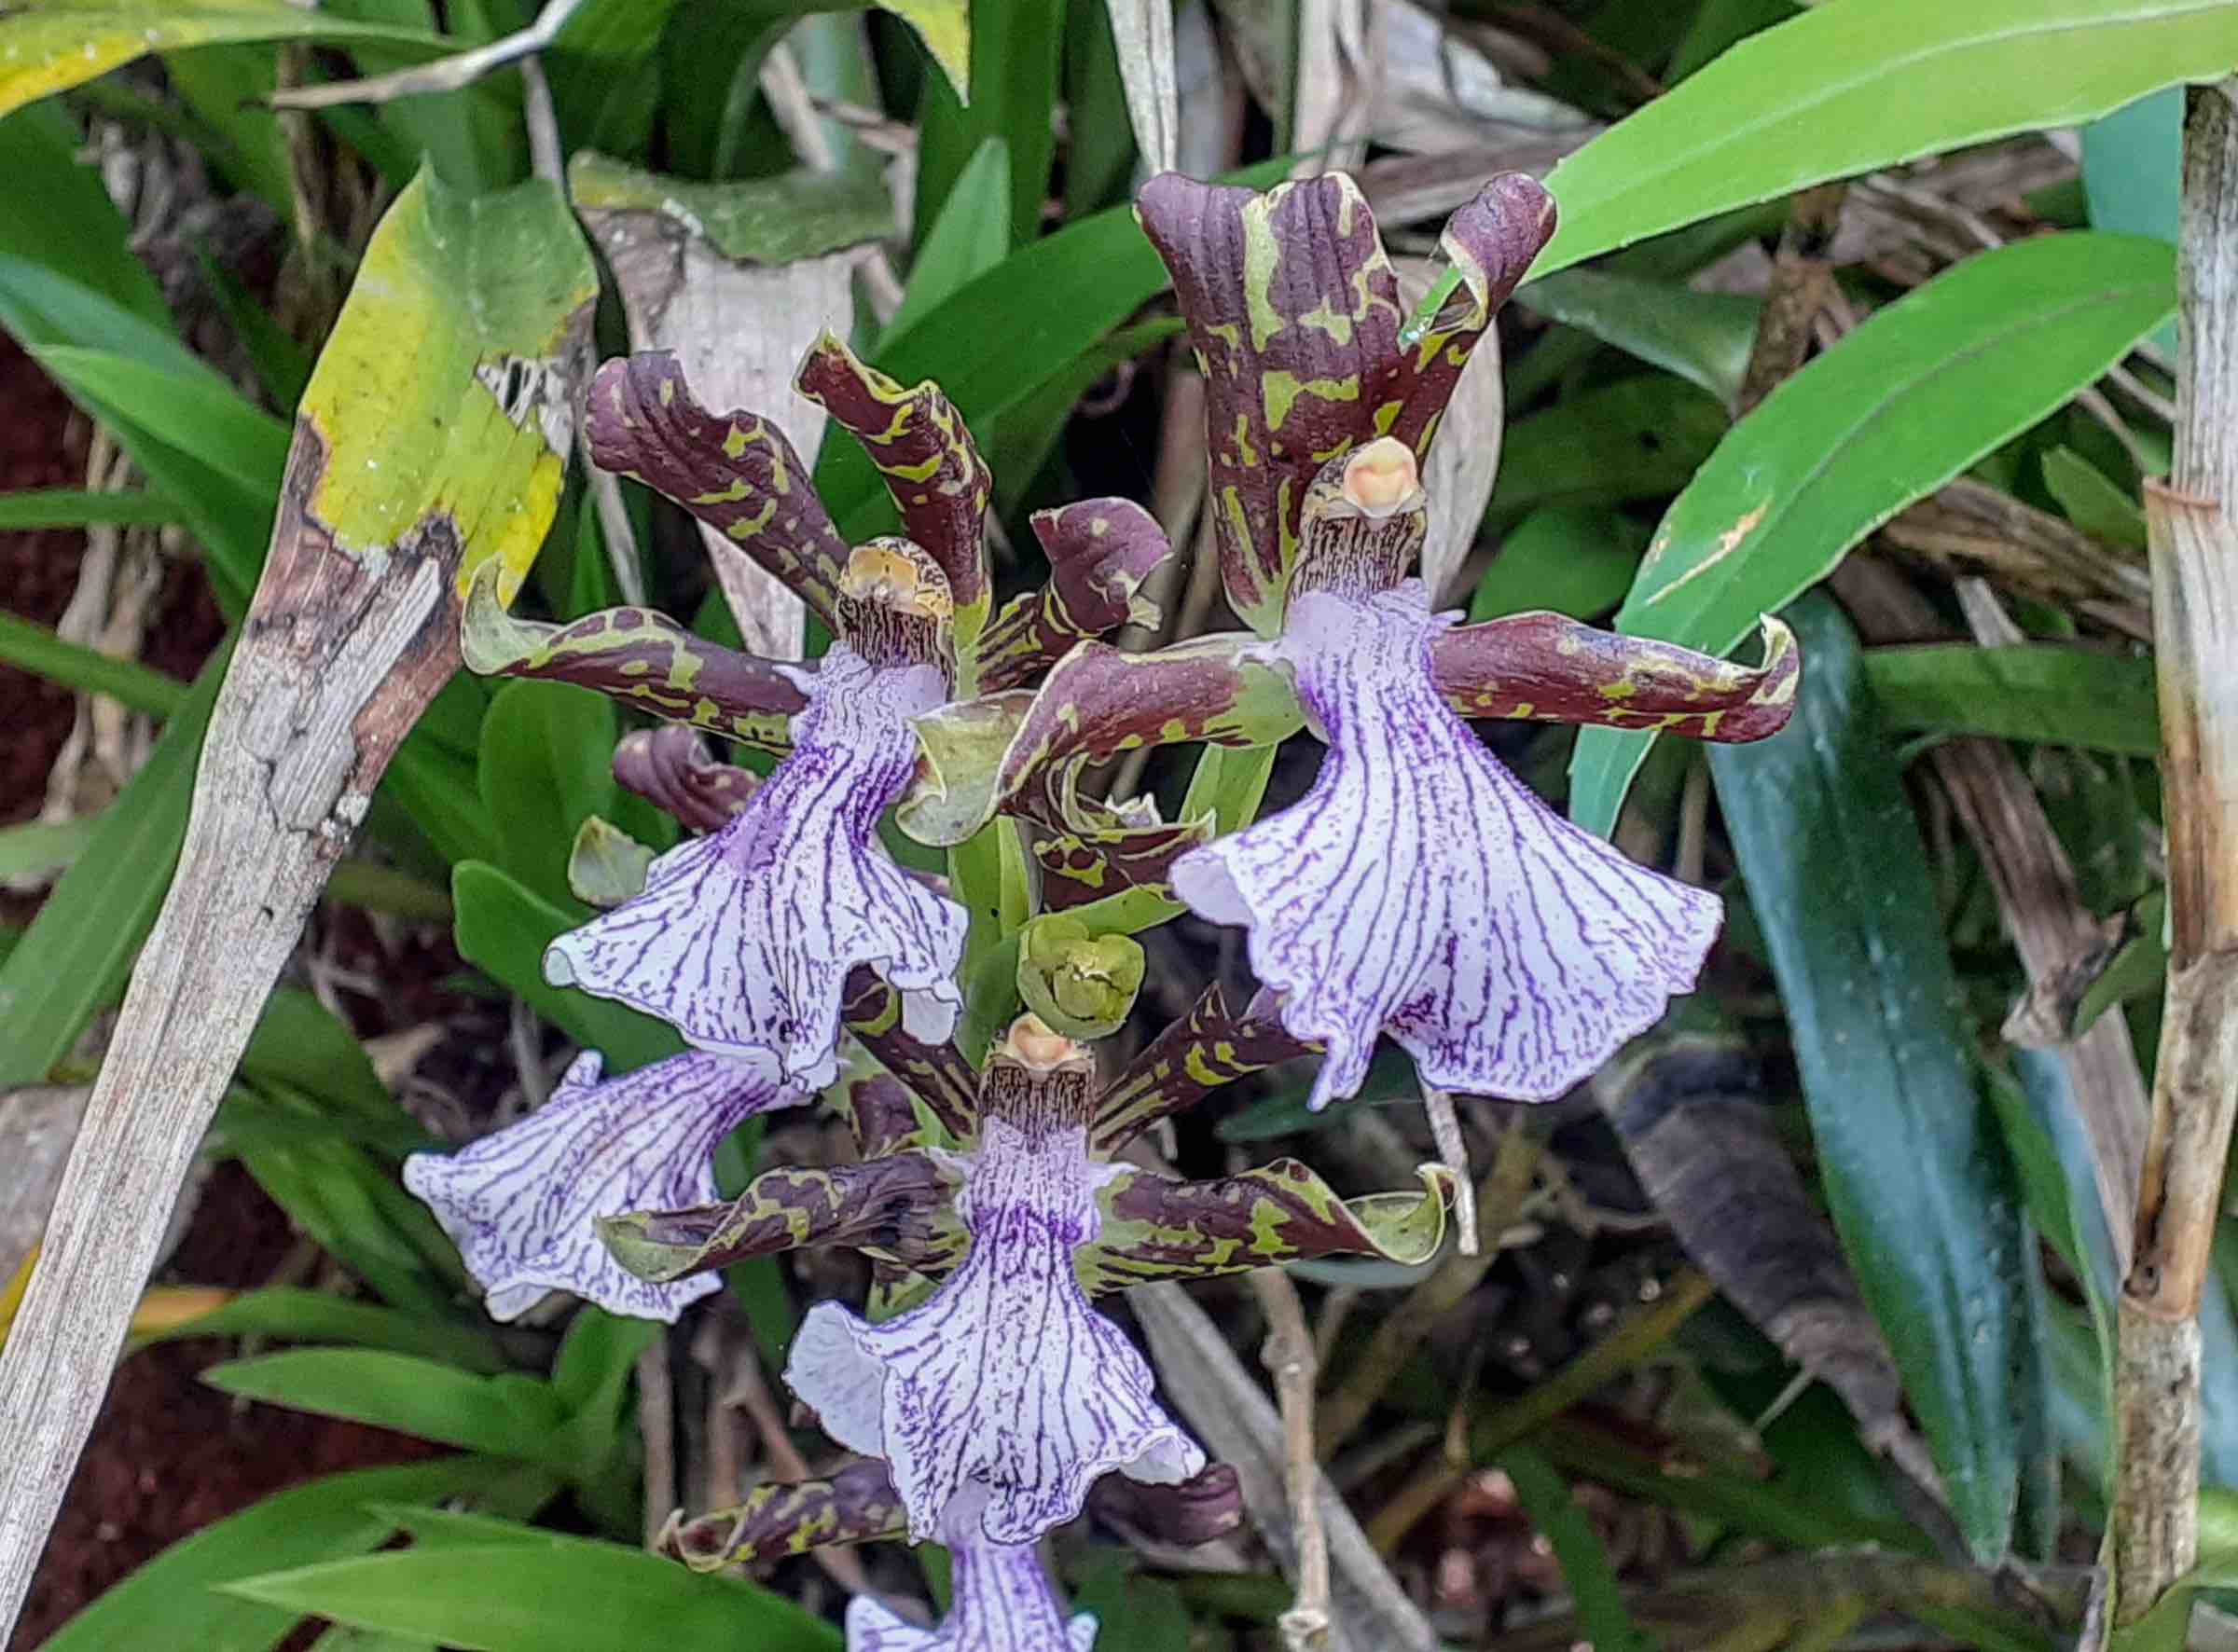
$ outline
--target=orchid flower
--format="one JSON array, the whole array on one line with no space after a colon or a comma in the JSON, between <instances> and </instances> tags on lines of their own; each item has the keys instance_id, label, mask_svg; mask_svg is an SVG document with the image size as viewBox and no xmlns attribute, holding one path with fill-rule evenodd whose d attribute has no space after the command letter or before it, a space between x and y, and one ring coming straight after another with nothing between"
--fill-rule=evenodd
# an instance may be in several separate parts
<instances>
[{"instance_id":1,"label":"orchid flower","mask_svg":"<svg viewBox=\"0 0 2238 1652\"><path fill-rule=\"evenodd\" d=\"M513 618L487 581L470 592L463 642L476 670L560 680L604 692L659 716L783 755L767 781L696 803L725 811L720 829L656 859L641 895L556 940L545 957L546 976L668 1020L697 1048L762 1067L771 1081L817 1090L837 1077L842 1003L859 995L856 971L869 969L898 992L903 1029L928 1044L946 1039L962 999L956 981L967 924L962 908L896 865L875 838L879 819L911 786L919 761L911 720L946 703L959 687L1008 690L1038 674L1076 640L1150 612L1138 587L1170 547L1137 505L1098 500L1043 515L1053 581L995 613L983 530L991 480L956 408L930 383L905 391L827 336L808 353L797 385L862 442L885 477L908 538L884 537L850 549L808 484L808 471L776 426L749 413L712 414L693 400L671 357L654 353L606 364L592 386L587 428L598 461L654 485L736 542L795 591L835 633L831 650L814 665L767 661L711 644L646 610L615 609L558 627Z\"/></svg>"},{"instance_id":2,"label":"orchid flower","mask_svg":"<svg viewBox=\"0 0 2238 1652\"><path fill-rule=\"evenodd\" d=\"M965 1163L956 1209L973 1246L955 1273L921 1306L875 1327L836 1303L819 1303L805 1319L787 1365L787 1382L842 1445L886 1459L918 1541L954 1529L990 1545L1024 1545L1080 1514L1091 1481L1108 1470L1154 1483L1180 1483L1206 1466L1203 1453L1158 1405L1149 1365L1118 1328L1094 1310L1074 1272L1073 1252L1095 1237L1099 1222L1095 1191L1115 1170L1089 1158L1088 1135L1094 1115L1093 1066L1084 1047L1023 1017L991 1056L983 1082L979 1144Z\"/></svg>"},{"instance_id":3,"label":"orchid flower","mask_svg":"<svg viewBox=\"0 0 2238 1652\"><path fill-rule=\"evenodd\" d=\"M1287 185L1264 197L1167 175L1144 186L1140 216L1168 267L1207 380L1214 518L1226 593L1257 634L1213 636L1144 656L1084 642L1052 671L1031 701L943 707L917 725L935 772L999 742L992 778L940 824L946 834L1120 750L1166 741L1264 744L1307 726L1330 750L1306 799L1227 838L1182 847L1163 867L1167 890L1205 917L1248 929L1250 957L1291 1036L1327 1051L1311 1105L1356 1094L1379 1034L1408 1048L1425 1085L1533 1100L1560 1095L1691 987L1720 921L1715 898L1637 866L1544 806L1480 744L1462 719L1501 717L1656 728L1719 740L1759 739L1785 724L1800 665L1786 627L1766 619L1762 664L1751 668L1542 613L1459 626L1406 571L1426 531L1420 461L1471 348L1553 230L1553 201L1527 176L1497 178L1446 229L1451 287L1407 321L1365 201L1341 174Z\"/></svg>"},{"instance_id":4,"label":"orchid flower","mask_svg":"<svg viewBox=\"0 0 2238 1652\"><path fill-rule=\"evenodd\" d=\"M701 1204L716 1196L711 1157L720 1142L747 1117L803 1102L804 1093L771 1081L758 1067L717 1055L691 1052L605 1081L599 1054L586 1052L571 1066L551 1098L528 1117L452 1155L416 1153L405 1162L406 1188L428 1205L485 1291L488 1313L500 1321L517 1318L551 1290L566 1290L617 1314L674 1322L685 1306L720 1287L714 1275L651 1282L624 1269L601 1243L594 1220L654 1204Z\"/></svg>"}]
</instances>

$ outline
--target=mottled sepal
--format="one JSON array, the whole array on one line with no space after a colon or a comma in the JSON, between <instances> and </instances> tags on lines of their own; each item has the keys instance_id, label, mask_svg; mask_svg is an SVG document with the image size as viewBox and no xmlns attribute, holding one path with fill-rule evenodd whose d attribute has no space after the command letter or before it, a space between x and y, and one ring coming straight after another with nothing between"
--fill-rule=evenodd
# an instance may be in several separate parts
<instances>
[{"instance_id":1,"label":"mottled sepal","mask_svg":"<svg viewBox=\"0 0 2238 1652\"><path fill-rule=\"evenodd\" d=\"M557 681L589 689L668 721L687 724L767 751L781 752L790 748L792 721L809 702L802 685L811 668L773 663L707 641L655 611L627 607L601 611L563 626L516 618L499 599L497 564L485 563L470 583L460 625L464 663L477 673Z\"/></svg>"},{"instance_id":2,"label":"mottled sepal","mask_svg":"<svg viewBox=\"0 0 2238 1652\"><path fill-rule=\"evenodd\" d=\"M847 1029L911 1094L922 1101L951 1136L961 1139L975 1128L979 1076L952 1042L922 1039L912 1035L906 1026L902 995L869 968L859 968L848 977L841 1014ZM865 1156L876 1150L862 1144Z\"/></svg>"},{"instance_id":3,"label":"mottled sepal","mask_svg":"<svg viewBox=\"0 0 2238 1652\"><path fill-rule=\"evenodd\" d=\"M572 847L566 873L571 891L587 905L602 910L616 906L641 893L656 851L599 816L586 817Z\"/></svg>"},{"instance_id":4,"label":"mottled sepal","mask_svg":"<svg viewBox=\"0 0 2238 1652\"><path fill-rule=\"evenodd\" d=\"M1402 364L1398 392L1402 405L1388 432L1425 458L1456 383L1478 341L1555 230L1556 212L1553 197L1529 175L1513 172L1493 177L1475 199L1454 214L1440 240L1456 282L1432 282L1432 296L1403 324L1399 337Z\"/></svg>"},{"instance_id":5,"label":"mottled sepal","mask_svg":"<svg viewBox=\"0 0 2238 1652\"><path fill-rule=\"evenodd\" d=\"M1091 1145L1099 1155L1110 1157L1159 1119L1192 1107L1215 1089L1319 1048L1316 1043L1299 1039L1283 1025L1272 995L1259 992L1240 1010L1231 1010L1224 990L1216 983L1201 996L1186 1016L1170 1024L1100 1095Z\"/></svg>"},{"instance_id":6,"label":"mottled sepal","mask_svg":"<svg viewBox=\"0 0 2238 1652\"><path fill-rule=\"evenodd\" d=\"M1088 759L1076 759L1066 764L1046 765L1030 776L1004 807L1024 821L1027 848L1042 871L1041 900L1046 910L1061 911L1134 888L1167 888L1173 860L1213 836L1215 822L1209 810L1190 820L1169 823L1161 820L1154 798L1139 797L1115 805L1080 795L1077 783Z\"/></svg>"},{"instance_id":7,"label":"mottled sepal","mask_svg":"<svg viewBox=\"0 0 2238 1652\"><path fill-rule=\"evenodd\" d=\"M1351 179L1338 172L1280 186L1268 194L1200 183L1169 172L1149 180L1137 196L1138 217L1173 277L1177 297L1207 383L1209 495L1225 591L1236 613L1263 636L1278 631L1305 489L1324 462L1367 436L1385 433L1399 410L1401 305L1397 284L1363 197Z\"/></svg>"},{"instance_id":8,"label":"mottled sepal","mask_svg":"<svg viewBox=\"0 0 2238 1652\"><path fill-rule=\"evenodd\" d=\"M874 1248L912 1266L932 1253L934 1208L943 1198L946 1181L936 1161L923 1152L905 1150L856 1165L781 1168L764 1172L731 1203L703 1203L682 1208L633 1209L597 1219L598 1236L622 1268L638 1278L660 1285L694 1277L751 1259L815 1246Z\"/></svg>"},{"instance_id":9,"label":"mottled sepal","mask_svg":"<svg viewBox=\"0 0 2238 1652\"><path fill-rule=\"evenodd\" d=\"M632 731L616 743L612 770L617 782L669 813L688 830L702 834L715 832L741 813L761 778L748 769L712 760L693 729L673 724L656 729Z\"/></svg>"},{"instance_id":10,"label":"mottled sepal","mask_svg":"<svg viewBox=\"0 0 2238 1652\"><path fill-rule=\"evenodd\" d=\"M1426 1262L1438 1252L1457 1188L1453 1171L1439 1163L1420 1166L1421 1190L1344 1200L1306 1164L1285 1158L1240 1175L1195 1183L1138 1171L1112 1183L1101 1195L1105 1219L1098 1240L1080 1252L1079 1270L1084 1287L1097 1296L1157 1280L1203 1279L1321 1256L1370 1256L1408 1266Z\"/></svg>"},{"instance_id":11,"label":"mottled sepal","mask_svg":"<svg viewBox=\"0 0 2238 1652\"><path fill-rule=\"evenodd\" d=\"M673 352L650 351L608 361L595 374L587 401L586 430L593 459L600 466L645 483L727 538L828 621L849 548L812 489L812 475L776 424L749 411L711 412L693 397Z\"/></svg>"},{"instance_id":12,"label":"mottled sepal","mask_svg":"<svg viewBox=\"0 0 2238 1652\"><path fill-rule=\"evenodd\" d=\"M1141 945L1127 935L1091 936L1084 922L1062 914L1045 914L1029 920L1019 934L1016 984L1025 1007L1057 1032L1079 1039L1107 1037L1126 1022L1143 979L1145 960Z\"/></svg>"},{"instance_id":13,"label":"mottled sepal","mask_svg":"<svg viewBox=\"0 0 2238 1652\"><path fill-rule=\"evenodd\" d=\"M1190 1480L1172 1485L1145 1484L1115 1474L1102 1478L1090 1492L1089 1509L1097 1518L1173 1545L1192 1548L1239 1532L1246 1514L1238 1473L1231 1464L1214 1463Z\"/></svg>"},{"instance_id":14,"label":"mottled sepal","mask_svg":"<svg viewBox=\"0 0 2238 1652\"><path fill-rule=\"evenodd\" d=\"M917 769L896 806L896 819L905 832L920 843L945 847L965 842L995 816L998 802L996 788L1002 759L1036 698L1030 690L1014 690L949 702L917 722L920 753Z\"/></svg>"},{"instance_id":15,"label":"mottled sepal","mask_svg":"<svg viewBox=\"0 0 2238 1652\"><path fill-rule=\"evenodd\" d=\"M1131 654L1093 640L1078 643L1050 673L1038 693L1015 692L943 706L916 722L925 766L898 813L902 826L918 840L944 846L966 840L1045 771L1151 745L1202 741L1221 745L1256 745L1276 742L1300 728L1304 713L1287 678L1255 638L1225 632L1195 639L1152 653Z\"/></svg>"},{"instance_id":16,"label":"mottled sepal","mask_svg":"<svg viewBox=\"0 0 2238 1652\"><path fill-rule=\"evenodd\" d=\"M875 1327L832 1301L808 1314L793 1348L786 1379L837 1441L889 1462L918 1540L940 1533L994 1544L1026 1544L1080 1513L1090 1482L1108 1470L1170 1483L1202 1469L1204 1455L1157 1405L1150 1366L1117 1328L1093 1310L1074 1271L1074 1252L1098 1234L1097 1188L1115 1173L1089 1160L1085 1141L1094 1070L1084 1047L1024 1018L991 1055L983 1085L981 1130L954 1207L973 1242L961 1263L924 1305Z\"/></svg>"},{"instance_id":17,"label":"mottled sepal","mask_svg":"<svg viewBox=\"0 0 2238 1652\"><path fill-rule=\"evenodd\" d=\"M643 895L556 940L545 956L546 979L622 1001L668 1021L698 1047L763 1062L803 1086L819 1090L835 1078L845 984L857 966L873 966L900 993L902 1029L923 1042L947 1038L961 999L955 981L967 921L961 909L896 866L876 839L879 816L907 782L916 756L910 719L943 699L946 688L936 667L877 671L840 642L826 654L810 709L797 720L795 748L722 831L674 847L653 863Z\"/></svg>"},{"instance_id":18,"label":"mottled sepal","mask_svg":"<svg viewBox=\"0 0 2238 1652\"><path fill-rule=\"evenodd\" d=\"M1669 998L1691 989L1722 912L1717 898L1644 869L1554 814L1499 764L1442 698L1430 677L1430 642L1442 626L1414 580L1364 600L1317 591L1297 597L1279 648L1328 751L1311 792L1295 805L1181 858L1173 868L1176 895L1204 917L1249 929L1249 952L1257 978L1281 995L1284 1026L1328 1047L1310 1103L1355 1094L1379 1032L1408 1048L1427 1085L1534 1101L1556 1097L1662 1014Z\"/></svg>"},{"instance_id":19,"label":"mottled sepal","mask_svg":"<svg viewBox=\"0 0 2238 1652\"><path fill-rule=\"evenodd\" d=\"M594 1219L645 1205L691 1205L713 1200L716 1191L711 1162L716 1146L746 1117L802 1103L804 1092L773 1081L757 1067L696 1052L602 1081L601 1057L587 1052L570 1067L551 1099L529 1117L450 1155L413 1154L403 1166L404 1184L432 1210L484 1290L492 1318L515 1319L553 1289L569 1291L616 1314L673 1322L685 1305L719 1287L711 1277L668 1283L648 1282L622 1269L600 1244Z\"/></svg>"},{"instance_id":20,"label":"mottled sepal","mask_svg":"<svg viewBox=\"0 0 2238 1652\"><path fill-rule=\"evenodd\" d=\"M1761 618L1761 662L1750 668L1665 642L1603 631L1553 613L1530 613L1441 631L1430 643L1432 678L1446 702L1464 717L1516 719L1649 730L1720 742L1750 742L1784 728L1794 708L1802 660L1791 630L1775 617Z\"/></svg>"},{"instance_id":21,"label":"mottled sepal","mask_svg":"<svg viewBox=\"0 0 2238 1652\"><path fill-rule=\"evenodd\" d=\"M988 626L978 649L979 686L989 693L1023 685L1056 663L1076 641L1100 636L1124 623L1155 626L1160 617L1156 605L1140 593L1146 577L1173 552L1162 529L1144 508L1126 499L1109 498L1084 501L1034 514L1030 523L1050 564L1051 575L1043 586L1014 599Z\"/></svg>"},{"instance_id":22,"label":"mottled sepal","mask_svg":"<svg viewBox=\"0 0 2238 1652\"><path fill-rule=\"evenodd\" d=\"M828 1479L757 1487L741 1504L688 1519L673 1519L658 1536L657 1550L698 1572L719 1572L737 1564L799 1555L818 1548L841 1547L905 1536L906 1519L884 1463L868 1459L848 1465Z\"/></svg>"},{"instance_id":23,"label":"mottled sepal","mask_svg":"<svg viewBox=\"0 0 2238 1652\"><path fill-rule=\"evenodd\" d=\"M993 482L960 412L937 386L928 381L908 390L855 356L843 342L827 333L804 357L795 382L801 393L822 406L861 443L884 478L910 539L923 548L946 574L954 608L954 638L960 661L972 660L991 605L991 583L985 544L985 519Z\"/></svg>"},{"instance_id":24,"label":"mottled sepal","mask_svg":"<svg viewBox=\"0 0 2238 1652\"><path fill-rule=\"evenodd\" d=\"M946 1536L953 1563L951 1609L936 1628L928 1630L908 1623L869 1596L851 1601L846 1617L847 1652L1093 1652L1098 1625L1091 1614L1067 1617L1043 1567L1035 1543L1004 1544L983 1541L965 1531Z\"/></svg>"}]
</instances>

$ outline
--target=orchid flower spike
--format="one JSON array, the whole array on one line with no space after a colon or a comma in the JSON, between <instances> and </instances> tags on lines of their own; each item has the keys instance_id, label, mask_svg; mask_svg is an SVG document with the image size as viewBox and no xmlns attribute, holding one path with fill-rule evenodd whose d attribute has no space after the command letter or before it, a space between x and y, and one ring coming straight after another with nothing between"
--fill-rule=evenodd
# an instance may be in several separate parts
<instances>
[{"instance_id":1,"label":"orchid flower spike","mask_svg":"<svg viewBox=\"0 0 2238 1652\"><path fill-rule=\"evenodd\" d=\"M1427 513L1413 453L1388 436L1328 463L1308 492L1283 632L1267 651L1290 669L1312 729L1330 748L1311 792L1294 806L1181 857L1172 872L1177 895L1204 917L1247 927L1255 973L1280 995L1287 1029L1327 1047L1310 1105L1356 1094L1380 1031L1409 1048L1425 1084L1534 1101L1556 1097L1660 1016L1669 997L1689 990L1721 920L1717 898L1636 865L1609 845L1565 821L1508 773L1442 697L1433 677L1431 641L1452 620L1432 614L1425 586L1402 574L1423 537Z\"/></svg>"},{"instance_id":2,"label":"orchid flower spike","mask_svg":"<svg viewBox=\"0 0 2238 1652\"><path fill-rule=\"evenodd\" d=\"M1205 1467L1205 1455L1156 1402L1151 1367L1117 1327L1093 1308L1075 1271L1075 1253L1099 1232L1097 1188L1126 1169L1092 1161L1087 1138L1095 1112L1093 1064L1085 1047L1024 1015L991 1054L982 1085L979 1143L961 1162L964 1179L955 1208L972 1244L960 1265L923 1305L875 1327L835 1301L820 1303L808 1315L791 1353L786 1380L842 1445L887 1459L915 1541L947 1531L988 1545L1020 1546L1079 1516L1092 1481L1111 1470L1151 1483L1179 1483Z\"/></svg>"},{"instance_id":3,"label":"orchid flower spike","mask_svg":"<svg viewBox=\"0 0 2238 1652\"><path fill-rule=\"evenodd\" d=\"M654 1283L625 1271L601 1241L593 1219L655 1205L700 1205L717 1197L711 1157L720 1142L747 1117L806 1101L804 1092L778 1083L754 1065L702 1053L689 1053L604 1081L600 1055L586 1052L571 1066L551 1099L528 1117L454 1154L413 1153L402 1173L406 1187L429 1206L486 1292L486 1306L493 1319L514 1320L553 1289L569 1291L615 1314L674 1322L685 1305L720 1287L716 1274Z\"/></svg>"},{"instance_id":4,"label":"orchid flower spike","mask_svg":"<svg viewBox=\"0 0 2238 1652\"><path fill-rule=\"evenodd\" d=\"M669 851L652 864L643 894L553 942L545 958L546 979L622 1001L670 1022L696 1047L760 1066L771 1080L817 1090L836 1079L845 984L855 968L869 965L900 992L906 1031L933 1043L949 1036L961 1000L956 982L967 922L963 910L898 867L876 839L879 817L909 783L917 756L910 719L946 701L949 588L938 565L909 541L890 538L856 548L846 564L833 606L836 639L817 670L794 677L808 705L794 721L792 751L722 829Z\"/></svg>"}]
</instances>

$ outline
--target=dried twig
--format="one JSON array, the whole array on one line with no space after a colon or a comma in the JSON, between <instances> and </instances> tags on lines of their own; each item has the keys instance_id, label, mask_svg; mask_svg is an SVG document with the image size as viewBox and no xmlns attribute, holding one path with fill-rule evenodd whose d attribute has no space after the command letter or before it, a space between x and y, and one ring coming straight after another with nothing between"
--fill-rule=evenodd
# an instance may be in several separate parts
<instances>
[{"instance_id":1,"label":"dried twig","mask_svg":"<svg viewBox=\"0 0 2238 1652\"><path fill-rule=\"evenodd\" d=\"M2162 737L2171 935L2165 1008L2128 1275L2121 1298L2114 1396L2117 1463L2107 1543L2116 1631L2137 1623L2196 1563L2201 1413L2199 1308L2208 1278L2223 1173L2238 1107L2238 684L2229 666L2238 652L2238 115L2231 103L2238 79L2189 92L2179 253L2178 415L2169 484L2147 483Z\"/></svg>"},{"instance_id":2,"label":"dried twig","mask_svg":"<svg viewBox=\"0 0 2238 1652\"><path fill-rule=\"evenodd\" d=\"M1848 186L1837 181L1800 192L1793 198L1737 400L1736 412L1745 413L1755 407L1778 383L1799 369L1809 351L1813 324L1833 284L1829 254L1840 226L1841 209Z\"/></svg>"},{"instance_id":3,"label":"dried twig","mask_svg":"<svg viewBox=\"0 0 2238 1652\"><path fill-rule=\"evenodd\" d=\"M1275 1382L1284 1438L1284 1477L1298 1554L1294 1603L1278 1620L1286 1652L1316 1652L1327 1645L1331 1618L1328 1542L1319 1513L1319 1475L1314 1439L1314 1391L1318 1367L1314 1342L1294 1285L1280 1269L1256 1269L1249 1277L1270 1325L1262 1357Z\"/></svg>"},{"instance_id":4,"label":"dried twig","mask_svg":"<svg viewBox=\"0 0 2238 1652\"><path fill-rule=\"evenodd\" d=\"M501 68L518 62L549 48L584 0L550 0L530 26L477 48L399 71L362 79L280 89L268 100L274 108L310 110L353 103L382 104L404 97L461 90Z\"/></svg>"}]
</instances>

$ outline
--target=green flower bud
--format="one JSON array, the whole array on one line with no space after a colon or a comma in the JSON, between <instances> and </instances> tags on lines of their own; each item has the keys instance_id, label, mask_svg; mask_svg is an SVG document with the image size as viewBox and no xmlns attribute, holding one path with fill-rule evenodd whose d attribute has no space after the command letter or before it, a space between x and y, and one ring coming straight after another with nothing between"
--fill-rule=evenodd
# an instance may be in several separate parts
<instances>
[{"instance_id":1,"label":"green flower bud","mask_svg":"<svg viewBox=\"0 0 2238 1652\"><path fill-rule=\"evenodd\" d=\"M1119 934L1092 939L1084 923L1077 917L1057 913L1033 919L1020 933L1017 987L1025 1005L1055 1030L1076 1039L1097 1039L1115 1031L1127 1016L1145 972L1144 951L1132 938Z\"/></svg>"}]
</instances>

